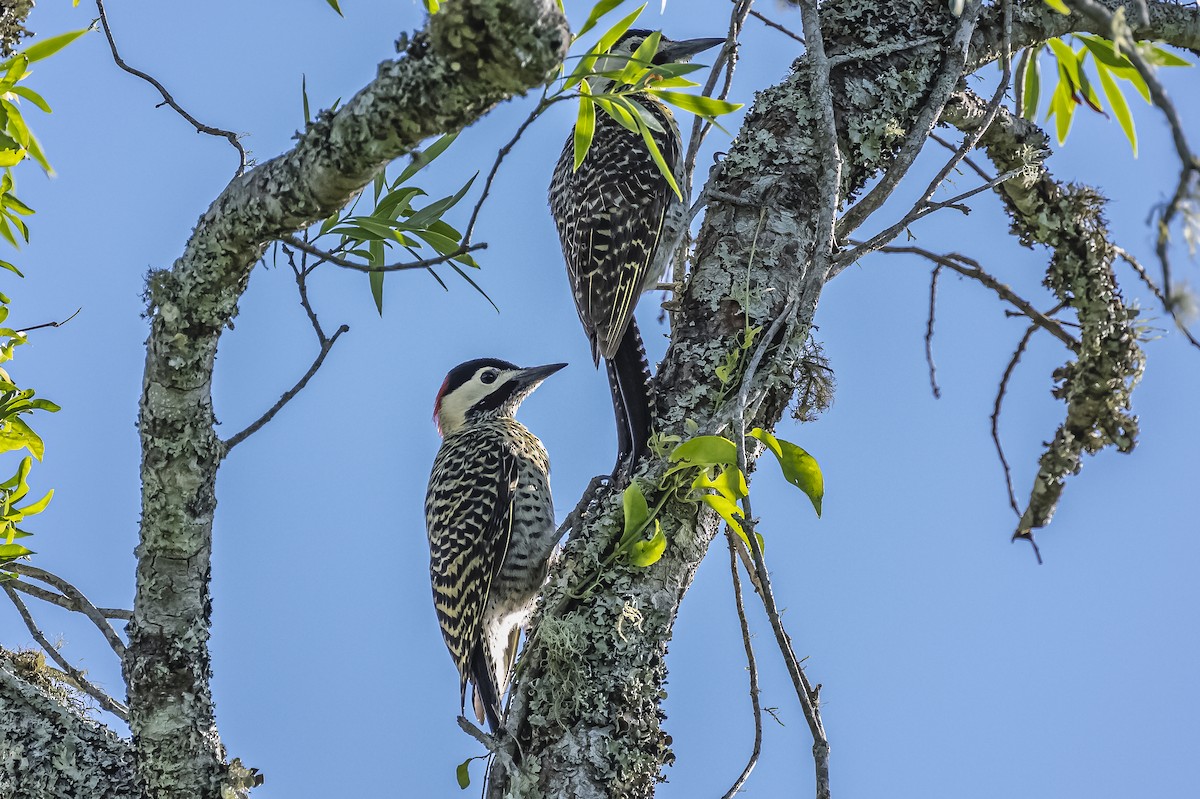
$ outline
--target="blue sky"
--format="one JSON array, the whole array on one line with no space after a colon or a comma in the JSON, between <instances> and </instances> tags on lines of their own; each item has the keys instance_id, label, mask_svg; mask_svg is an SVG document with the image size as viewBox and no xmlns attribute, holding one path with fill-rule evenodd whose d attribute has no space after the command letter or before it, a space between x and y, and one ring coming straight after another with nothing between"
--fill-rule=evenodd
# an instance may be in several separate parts
<instances>
[{"instance_id":1,"label":"blue sky","mask_svg":"<svg viewBox=\"0 0 1200 799\"><path fill-rule=\"evenodd\" d=\"M1024 326L977 284L943 276L935 348L943 399L931 398L922 350L929 270L916 260L879 255L847 271L826 288L816 322L839 382L834 406L813 425L784 421L779 432L820 458L828 486L823 520L770 468L753 485L780 604L814 683L820 681L839 797L1189 796L1200 775L1200 692L1194 679L1200 559L1196 497L1200 352L1189 349L1127 270L1118 277L1162 337L1147 344L1147 375L1134 395L1143 435L1134 454L1090 457L1040 541L1046 565L1008 539L1014 525L987 427L996 383ZM528 401L520 416L548 445L561 517L591 476L611 467L613 444L605 378L593 369L571 302L543 190L572 116L560 106L537 123L513 152L480 219L482 285L502 308L499 315L460 280L446 293L424 274L390 276L385 317L375 314L364 275L331 271L313 280L313 301L327 329L351 325L316 379L272 424L236 449L220 473L215 537L213 646L218 721L229 752L267 775L258 797L337 795L457 795L453 767L480 748L456 728L457 684L430 606L422 497L438 439L429 415L445 370L463 360L489 354L525 364L571 362ZM13 377L64 406L37 426L48 445L33 488L56 487L56 499L34 528L35 563L71 579L99 605L130 604L139 497L136 416L146 331L141 295L146 271L173 262L197 218L232 175L236 156L225 141L197 135L144 84L117 70L96 33L42 64L31 81L55 107L52 117L32 119L59 174L52 181L24 168L17 193L37 210L31 243L14 258L28 277L3 279L19 327L83 312L65 328L35 332L12 366ZM211 3L114 2L109 12L126 59L158 76L198 119L245 134L245 146L261 161L284 151L302 122L301 75L314 108L348 97L369 81L399 33L421 25L420 3L344 0L341 20L321 0ZM723 544L717 543L685 601L671 648L666 721L677 758L661 797L719 796L740 770L752 741L746 679ZM224 436L259 416L307 368L316 349L287 270L259 267L219 352L214 393ZM1174 188L1175 156L1160 120L1134 99L1142 148L1135 161L1116 124L1086 112L1048 164L1058 177L1100 185L1112 200L1107 213L1118 242L1149 261L1154 240L1146 214ZM752 612L766 704L786 726L768 720L762 760L746 791L751 796L807 795L811 789L810 739L760 612ZM1040 283L1047 254L1015 245L991 195L982 194L969 218L946 211L912 228L922 246L978 257L992 273L1049 307ZM1036 338L1011 387L1002 430L1019 493L1029 490L1040 442L1054 435L1063 407L1049 396L1049 374L1066 356L1049 337ZM447 194L489 163L529 109L520 102L504 105L462 135L426 179L431 195ZM742 102L783 76L799 45L751 20L732 98ZM99 684L119 693L118 664L95 634L55 608L35 608L46 629ZM696 0L649 8L645 22L677 38L723 34L729 3ZM43 2L30 23L40 35L87 26L95 8ZM1200 93L1191 69L1164 75L1190 130L1200 130ZM644 299L640 319L652 348L665 347L653 297ZM7 645L30 643L15 613L0 609L0 635ZM1196 265L1178 250L1179 277L1197 282ZM798 27L795 11L762 8ZM941 162L935 149L917 167L928 172ZM577 26L587 4L567 2ZM950 193L976 184L960 175Z\"/></svg>"}]
</instances>

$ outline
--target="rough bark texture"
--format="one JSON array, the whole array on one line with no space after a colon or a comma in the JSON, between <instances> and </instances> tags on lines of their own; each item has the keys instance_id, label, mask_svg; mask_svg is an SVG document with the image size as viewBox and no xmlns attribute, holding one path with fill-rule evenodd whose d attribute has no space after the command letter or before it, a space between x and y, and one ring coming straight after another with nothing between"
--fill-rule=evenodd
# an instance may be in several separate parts
<instances>
[{"instance_id":1,"label":"rough bark texture","mask_svg":"<svg viewBox=\"0 0 1200 799\"><path fill-rule=\"evenodd\" d=\"M0 649L0 795L6 799L48 799L52 797L87 797L91 799L142 799L135 773L133 753L130 744L96 721L87 718L84 700L73 690L61 684L45 666L40 654L29 652L10 652Z\"/></svg>"},{"instance_id":2,"label":"rough bark texture","mask_svg":"<svg viewBox=\"0 0 1200 799\"><path fill-rule=\"evenodd\" d=\"M426 137L465 126L497 102L537 84L561 60L569 38L553 0L457 0L447 3L401 59L381 65L379 77L334 115L324 114L305 131L295 149L235 180L205 213L175 267L151 275L149 296L152 318L141 412L143 515L135 612L125 667L135 748L94 727L7 666L0 670L0 744L21 747L0 752L0 779L10 778L8 752L53 763L54 779L85 787L73 796L136 796L129 757L135 752L140 776L153 797L216 797L226 774L209 692L208 586L215 476L223 452L213 429L210 382L218 336L233 316L251 269L270 240L333 212L381 168ZM574 534L546 592L546 611L519 672L508 723L522 743L515 769L498 757L491 788L496 796L649 797L672 757L660 707L666 670L664 658L678 606L717 529L716 519L689 503L667 503L660 517L670 544L663 559L648 569L608 568L582 600L567 596L600 565L621 530L620 501L614 491L597 502ZM739 338L746 324L777 331L750 390L746 424L769 426L779 418L791 397L824 277L813 270L822 182L828 174L811 62L806 56L780 84L761 92L711 186L724 197L709 204L692 274L674 318L672 345L657 377L660 432L686 437L690 422L705 433L728 433L747 359ZM822 8L827 51L848 56L831 75L842 160L841 196L851 197L888 162L917 115L943 61L941 47L926 45L866 59L853 57L875 44L933 36L946 42L958 25L941 0L887 4L851 0ZM1021 235L1054 247L1051 287L1079 303L1098 353L1109 352L1123 386L1135 361L1108 345L1121 343L1128 322L1113 299L1096 205L1087 197L1072 198L1046 186L1039 201L1057 203L1052 213L1080 214L1079 226L1053 241L1032 230ZM1090 27L1081 17L1056 15L1037 0L1014 7L1013 47ZM1150 25L1138 33L1186 47L1200 48L1200 16L1193 7L1151 2ZM1002 35L997 9L985 9L972 40L967 72L999 58ZM981 109L961 93L942 117L969 130ZM1007 119L982 141L994 158L1005 158ZM740 350L740 370L725 387L715 378L716 366ZM665 465L652 457L637 478L652 495ZM70 734L76 750L68 770L60 750L40 744ZM1078 375L1064 373L1063 394L1074 409L1089 400L1074 390ZM1002 187L1020 221L1024 183ZM1094 283L1102 305L1076 282Z\"/></svg>"},{"instance_id":3,"label":"rough bark texture","mask_svg":"<svg viewBox=\"0 0 1200 799\"><path fill-rule=\"evenodd\" d=\"M571 599L608 554L623 528L620 495L611 491L573 535L545 593L544 608L515 686L508 724L519 743L493 767L491 797L649 797L673 758L660 707L666 672L664 658L678 606L717 529L716 516L689 503L668 502L659 516L669 543L664 558L648 569L611 565L583 600ZM822 175L812 62L806 55L782 83L761 92L710 186L722 198L710 203L696 247L693 270L674 321L671 346L656 378L659 412L654 429L686 439L685 421L697 424L701 433L730 434L732 391L716 378L716 367L737 349L744 325L769 327L787 306L789 292L801 286L793 318L788 319L752 385L745 426L770 426L777 422L797 387L795 377L823 283L811 275ZM852 57L831 74L842 159L842 197L851 198L886 165L916 119L957 23L942 3L913 0L896 4L845 3L820 7L826 53L851 55L884 43L936 36L940 42L858 62ZM1104 365L1104 391L1113 390L1113 441L1121 443L1132 422L1123 414L1129 377L1140 361L1129 355L1128 322L1110 281L1096 285L1106 306L1085 298L1077 281L1105 276L1111 258L1095 261L1103 236L1096 204L1072 201L1063 194L1054 214L1080 215L1054 243L1056 264L1048 283L1091 319L1091 351L1125 348ZM1089 26L1079 16L1062 17L1035 1L1018 8L1013 48ZM1200 20L1194 11L1163 4L1152 6L1150 33L1194 44ZM969 61L974 69L999 57L1002 28L994 8L973 39ZM1061 395L1069 400L1068 439L1076 409L1096 398L1084 366L1063 371ZM644 462L638 477L650 500L666 466L661 458ZM1090 264L1087 276L1070 264Z\"/></svg>"},{"instance_id":4,"label":"rough bark texture","mask_svg":"<svg viewBox=\"0 0 1200 799\"><path fill-rule=\"evenodd\" d=\"M334 114L325 112L305 131L294 149L233 180L201 218L182 255L172 268L151 274L148 293L151 318L140 419L143 492L136 595L124 668L139 772L154 797L218 797L225 777L224 755L214 724L208 647L210 607L209 582L215 477L223 452L214 429L210 382L219 335L235 314L252 268L272 239L304 227L341 207L385 165L434 134L461 129L499 102L541 83L563 57L570 37L553 0L476 0L448 4L413 41L402 58L381 65L378 77Z\"/></svg>"}]
</instances>

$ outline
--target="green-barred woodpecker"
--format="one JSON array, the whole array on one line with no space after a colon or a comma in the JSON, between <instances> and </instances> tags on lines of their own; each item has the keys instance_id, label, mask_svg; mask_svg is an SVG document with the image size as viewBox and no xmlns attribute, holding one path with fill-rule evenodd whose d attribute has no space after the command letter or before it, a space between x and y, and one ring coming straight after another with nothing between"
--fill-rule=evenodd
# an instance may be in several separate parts
<instances>
[{"instance_id":1,"label":"green-barred woodpecker","mask_svg":"<svg viewBox=\"0 0 1200 799\"><path fill-rule=\"evenodd\" d=\"M535 599L546 578L548 563L556 542L547 453L539 439L513 417L518 407L544 380L567 364L521 368L500 359L486 358L465 362L450 370L436 398L434 418L444 439L433 465L425 505L434 603L441 631L460 676L460 710L465 708L467 682L474 686L473 703L476 716L496 733L500 723L500 700L507 686L521 629L527 624Z\"/></svg>"},{"instance_id":2,"label":"green-barred woodpecker","mask_svg":"<svg viewBox=\"0 0 1200 799\"><path fill-rule=\"evenodd\" d=\"M578 169L574 169L574 136L569 136L553 173L548 200L559 233L573 296L597 366L604 357L617 423L618 461L614 476L631 474L649 439L652 403L649 366L633 311L642 293L655 287L661 274L653 268L667 218L684 216L686 209L658 168L640 135L626 128L608 114L597 111L592 146ZM657 121L663 132L652 131L652 136L678 185L683 186L683 156L680 132L669 109L647 93L635 98ZM671 41L663 36L653 62L659 64L681 62L726 40L717 38ZM611 59L599 59L596 72L620 70L651 31L630 29L611 47ZM596 95L611 88L611 81L592 88Z\"/></svg>"}]
</instances>

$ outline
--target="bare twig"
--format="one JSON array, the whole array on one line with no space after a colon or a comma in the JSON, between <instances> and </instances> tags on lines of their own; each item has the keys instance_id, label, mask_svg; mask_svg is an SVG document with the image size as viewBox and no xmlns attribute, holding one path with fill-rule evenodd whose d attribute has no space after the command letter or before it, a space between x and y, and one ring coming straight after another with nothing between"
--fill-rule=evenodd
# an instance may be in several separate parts
<instances>
[{"instance_id":1,"label":"bare twig","mask_svg":"<svg viewBox=\"0 0 1200 799\"><path fill-rule=\"evenodd\" d=\"M750 15L762 22L767 26L778 31L804 45L804 38L778 23L774 21L757 11L750 10Z\"/></svg>"},{"instance_id":2,"label":"bare twig","mask_svg":"<svg viewBox=\"0 0 1200 799\"><path fill-rule=\"evenodd\" d=\"M880 248L880 252L887 253L916 254L974 280L991 289L1003 299L1012 304L1034 323L1044 328L1072 350L1077 351L1079 346L1078 341L1065 330L1059 322L1043 314L1010 288L988 273L975 260L956 253L941 255L917 246L889 246Z\"/></svg>"},{"instance_id":3,"label":"bare twig","mask_svg":"<svg viewBox=\"0 0 1200 799\"><path fill-rule=\"evenodd\" d=\"M100 22L110 47L114 61L119 68L151 84L161 94L164 104L168 105L184 118L199 132L227 139L238 152L239 162L235 177L241 176L245 171L247 163L247 155L236 134L231 131L213 127L201 123L178 104L162 83L150 75L128 65L119 54L116 43L109 24L103 0L96 0Z\"/></svg>"},{"instance_id":4,"label":"bare twig","mask_svg":"<svg viewBox=\"0 0 1200 799\"><path fill-rule=\"evenodd\" d=\"M66 324L75 318L81 312L82 308L80 306L76 311L66 318L60 321L54 321L31 326L17 330L18 333L26 333L35 330L46 328L56 328Z\"/></svg>"},{"instance_id":5,"label":"bare twig","mask_svg":"<svg viewBox=\"0 0 1200 799\"><path fill-rule=\"evenodd\" d=\"M899 149L878 183L859 201L849 208L837 224L837 236L839 240L848 236L856 229L888 199L901 180L908 172L937 121L947 101L960 81L969 46L982 5L981 0L970 0L964 8L952 41L948 44L944 61L930 88L928 96Z\"/></svg>"},{"instance_id":6,"label":"bare twig","mask_svg":"<svg viewBox=\"0 0 1200 799\"><path fill-rule=\"evenodd\" d=\"M752 705L755 732L752 750L747 762L741 773L729 790L725 793L722 799L731 799L742 789L756 765L760 756L763 736L761 705L757 666L743 600L742 589L738 566L737 547L739 540L735 534L727 528L726 533L730 556L730 566L737 613L746 655L747 669L749 673L749 693Z\"/></svg>"},{"instance_id":7,"label":"bare twig","mask_svg":"<svg viewBox=\"0 0 1200 799\"><path fill-rule=\"evenodd\" d=\"M119 658L124 658L125 644L107 620L111 618L123 618L128 621L133 615L129 612L98 608L74 585L52 573L27 564L8 562L3 569L47 583L60 591L69 604L63 604L55 600L46 598L32 591L25 592L80 613L88 618L104 637ZM20 581L16 581L13 586L20 585Z\"/></svg>"},{"instance_id":8,"label":"bare twig","mask_svg":"<svg viewBox=\"0 0 1200 799\"><path fill-rule=\"evenodd\" d=\"M1146 269L1128 252L1120 247L1114 246L1113 249L1116 255L1127 263L1147 286L1158 300L1166 312L1170 314L1177 327L1193 347L1200 349L1200 341L1189 331L1184 322L1178 315L1174 305L1150 277Z\"/></svg>"},{"instance_id":9,"label":"bare twig","mask_svg":"<svg viewBox=\"0 0 1200 799\"><path fill-rule=\"evenodd\" d=\"M965 156L961 160L980 177L986 181L994 181L996 177L986 171L970 158ZM935 132L932 132L929 138L953 153L957 153L960 149L960 145L955 145Z\"/></svg>"},{"instance_id":10,"label":"bare twig","mask_svg":"<svg viewBox=\"0 0 1200 799\"><path fill-rule=\"evenodd\" d=\"M991 432L994 443L1003 471L1010 505L1019 519L1022 513L1017 502L1011 474L1011 469L1004 452L998 429L999 419L1007 389L1008 383L1030 340L1038 328L1037 324L1031 324L1025 331L1004 371L994 402L993 411L991 417Z\"/></svg>"},{"instance_id":11,"label":"bare twig","mask_svg":"<svg viewBox=\"0 0 1200 799\"><path fill-rule=\"evenodd\" d=\"M80 608L75 601L61 594L39 586L19 580L12 580L8 583L16 590L65 609L78 612ZM132 619L132 611L116 608L97 607L97 609L104 618L128 621ZM0 568L0 570L13 571L11 561Z\"/></svg>"},{"instance_id":12,"label":"bare twig","mask_svg":"<svg viewBox=\"0 0 1200 799\"><path fill-rule=\"evenodd\" d=\"M256 432L273 419L276 414L302 390L319 369L339 337L344 333L349 331L348 325L343 324L323 343L316 357L308 370L292 388L283 393L278 401L258 419L238 433L222 442L223 455L227 455L234 447Z\"/></svg>"},{"instance_id":13,"label":"bare twig","mask_svg":"<svg viewBox=\"0 0 1200 799\"><path fill-rule=\"evenodd\" d=\"M870 253L881 249L912 223L938 210L953 208L968 213L969 209L961 205L962 201L1007 181L1022 174L1023 170L1017 169L995 177L985 183L942 202L933 203L925 202L917 204L899 221L870 239L842 252L837 258L833 267L831 277L835 276L855 261Z\"/></svg>"},{"instance_id":14,"label":"bare twig","mask_svg":"<svg viewBox=\"0 0 1200 799\"><path fill-rule=\"evenodd\" d=\"M890 42L861 50L833 55L829 59L831 69L851 61L863 61L894 53L925 46L939 41L938 37L928 36L909 41L905 40Z\"/></svg>"},{"instance_id":15,"label":"bare twig","mask_svg":"<svg viewBox=\"0 0 1200 799\"><path fill-rule=\"evenodd\" d=\"M738 40L747 15L751 13L752 0L733 0L734 6L731 12L730 21L725 44L714 61L701 93L706 96L712 96L719 78L723 72L724 80L720 92L715 96L719 99L725 99L731 87L733 74L736 67L738 56ZM694 117L684 161L684 197L690 197L693 181L696 160L700 146L712 127L712 123L698 117ZM693 207L687 223L694 219L697 209Z\"/></svg>"},{"instance_id":16,"label":"bare twig","mask_svg":"<svg viewBox=\"0 0 1200 799\"><path fill-rule=\"evenodd\" d=\"M932 271L930 283L928 316L925 337L925 351L932 393L935 399L940 399L941 393L936 378L936 368L933 356L932 343L934 332L936 303L938 279L942 268L942 264L936 264Z\"/></svg>"},{"instance_id":17,"label":"bare twig","mask_svg":"<svg viewBox=\"0 0 1200 799\"><path fill-rule=\"evenodd\" d=\"M75 669L45 637L34 621L27 607L16 591L6 583L0 583L0 586L17 608L18 612L30 633L41 648L69 677L79 689L85 692L99 703L102 708L112 713L123 721L128 721L128 708L110 697L83 676L79 670Z\"/></svg>"},{"instance_id":18,"label":"bare twig","mask_svg":"<svg viewBox=\"0 0 1200 799\"><path fill-rule=\"evenodd\" d=\"M452 252L421 260L376 266L358 263L321 249L293 235L288 235L281 238L283 242L307 254L340 267L368 273L380 273L429 268L449 261L475 251L488 248L486 243L464 244Z\"/></svg>"},{"instance_id":19,"label":"bare twig","mask_svg":"<svg viewBox=\"0 0 1200 799\"><path fill-rule=\"evenodd\" d=\"M483 190L473 209L462 239L463 244L470 244L481 208L488 197L494 180L503 161L511 151L528 128L544 111L556 102L565 98L560 96L552 99L547 99L546 93L549 88L548 84L540 100L528 117L523 121L510 141L499 150L492 166L485 181Z\"/></svg>"}]
</instances>

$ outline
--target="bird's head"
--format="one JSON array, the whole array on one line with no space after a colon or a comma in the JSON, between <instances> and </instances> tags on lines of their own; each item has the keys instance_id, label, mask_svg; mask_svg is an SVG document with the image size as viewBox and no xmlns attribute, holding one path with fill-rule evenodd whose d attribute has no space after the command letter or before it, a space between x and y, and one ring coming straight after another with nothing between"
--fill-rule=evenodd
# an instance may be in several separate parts
<instances>
[{"instance_id":1,"label":"bird's head","mask_svg":"<svg viewBox=\"0 0 1200 799\"><path fill-rule=\"evenodd\" d=\"M675 41L662 36L657 52L652 59L653 64L683 63L688 61L697 54L711 48L725 43L725 38L703 38ZM609 53L613 58L600 57L595 68L597 72L619 71L628 63L628 59L653 31L643 29L629 29L611 46Z\"/></svg>"},{"instance_id":2,"label":"bird's head","mask_svg":"<svg viewBox=\"0 0 1200 799\"><path fill-rule=\"evenodd\" d=\"M564 367L565 363L523 368L503 360L492 358L481 358L462 363L449 371L437 395L433 417L442 436L448 436L470 422L490 416L513 416L522 401L549 376Z\"/></svg>"}]
</instances>

